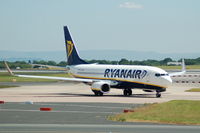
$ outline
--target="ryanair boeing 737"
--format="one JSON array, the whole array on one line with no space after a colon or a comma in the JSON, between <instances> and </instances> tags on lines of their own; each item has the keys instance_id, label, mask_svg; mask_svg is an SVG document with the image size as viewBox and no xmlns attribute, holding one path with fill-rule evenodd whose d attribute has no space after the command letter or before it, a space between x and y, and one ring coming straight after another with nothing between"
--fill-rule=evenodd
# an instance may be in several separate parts
<instances>
[{"instance_id":1,"label":"ryanair boeing 737","mask_svg":"<svg viewBox=\"0 0 200 133\"><path fill-rule=\"evenodd\" d=\"M91 86L91 90L93 91L96 96L101 96L105 93L109 92L111 88L122 89L125 96L132 95L132 89L141 89L148 92L156 91L156 97L160 97L162 92L166 91L166 88L170 86L172 82L171 76L177 75L181 75L185 73L185 67L184 60L182 60L182 71L180 72L168 74L165 70L155 67L150 66L132 65L108 65L94 64L90 64L80 58L78 54L77 50L68 30L67 26L64 26L65 41L67 54L68 64L67 68L69 69L69 73L73 76L73 78L59 77L42 76L24 75L14 75L6 63L7 69L12 75L20 77L33 78L54 79L68 81L78 82L82 82L87 84Z\"/></svg>"}]
</instances>

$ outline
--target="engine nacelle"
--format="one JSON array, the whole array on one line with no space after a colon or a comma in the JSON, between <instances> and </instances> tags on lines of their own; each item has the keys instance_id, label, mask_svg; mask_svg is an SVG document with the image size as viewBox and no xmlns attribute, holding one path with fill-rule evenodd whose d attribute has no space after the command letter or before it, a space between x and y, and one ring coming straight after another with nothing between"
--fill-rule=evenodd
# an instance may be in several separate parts
<instances>
[{"instance_id":1,"label":"engine nacelle","mask_svg":"<svg viewBox=\"0 0 200 133\"><path fill-rule=\"evenodd\" d=\"M92 90L95 91L101 91L102 93L106 93L110 91L110 87L109 83L101 81L97 82L94 82L91 87Z\"/></svg>"}]
</instances>

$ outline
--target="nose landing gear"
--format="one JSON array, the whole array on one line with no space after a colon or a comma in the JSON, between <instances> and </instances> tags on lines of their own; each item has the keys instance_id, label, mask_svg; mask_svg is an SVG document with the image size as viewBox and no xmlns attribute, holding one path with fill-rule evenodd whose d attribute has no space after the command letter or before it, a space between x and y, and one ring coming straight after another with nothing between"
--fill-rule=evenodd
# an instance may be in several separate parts
<instances>
[{"instance_id":1,"label":"nose landing gear","mask_svg":"<svg viewBox=\"0 0 200 133\"><path fill-rule=\"evenodd\" d=\"M161 95L160 91L156 91L156 96L157 98L161 97Z\"/></svg>"}]
</instances>

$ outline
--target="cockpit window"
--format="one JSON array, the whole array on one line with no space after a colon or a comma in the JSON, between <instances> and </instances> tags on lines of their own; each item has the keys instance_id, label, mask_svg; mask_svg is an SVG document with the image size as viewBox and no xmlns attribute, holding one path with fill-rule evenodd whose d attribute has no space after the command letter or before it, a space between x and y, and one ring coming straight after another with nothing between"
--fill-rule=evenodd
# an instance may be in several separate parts
<instances>
[{"instance_id":1,"label":"cockpit window","mask_svg":"<svg viewBox=\"0 0 200 133\"><path fill-rule=\"evenodd\" d=\"M158 77L161 75L158 73L156 73L155 76Z\"/></svg>"},{"instance_id":2,"label":"cockpit window","mask_svg":"<svg viewBox=\"0 0 200 133\"><path fill-rule=\"evenodd\" d=\"M164 76L168 76L168 74L164 74L156 73L155 76L157 77Z\"/></svg>"}]
</instances>

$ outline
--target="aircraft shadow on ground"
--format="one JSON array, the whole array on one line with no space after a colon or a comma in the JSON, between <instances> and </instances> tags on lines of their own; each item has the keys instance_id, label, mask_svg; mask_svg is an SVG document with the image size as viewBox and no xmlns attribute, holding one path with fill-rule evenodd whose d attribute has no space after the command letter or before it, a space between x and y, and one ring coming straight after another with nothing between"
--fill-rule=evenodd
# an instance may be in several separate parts
<instances>
[{"instance_id":1,"label":"aircraft shadow on ground","mask_svg":"<svg viewBox=\"0 0 200 133\"><path fill-rule=\"evenodd\" d=\"M130 96L118 95L112 95L106 94L102 96L96 96L93 94L85 94L69 93L30 93L32 94L28 93L30 94L23 94L26 95L33 95L35 97L118 97L131 98L129 97L136 98L156 98L155 95L156 94L134 94Z\"/></svg>"}]
</instances>

